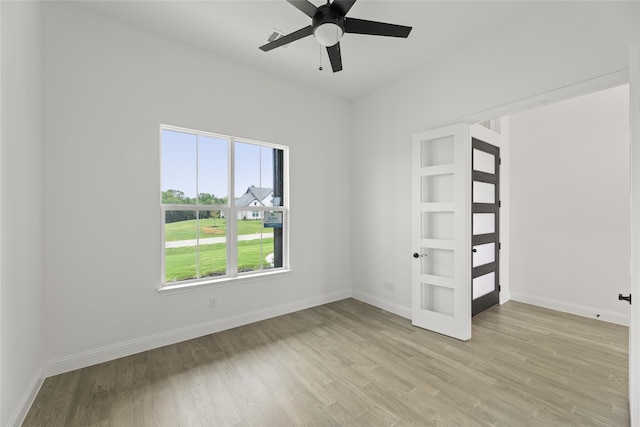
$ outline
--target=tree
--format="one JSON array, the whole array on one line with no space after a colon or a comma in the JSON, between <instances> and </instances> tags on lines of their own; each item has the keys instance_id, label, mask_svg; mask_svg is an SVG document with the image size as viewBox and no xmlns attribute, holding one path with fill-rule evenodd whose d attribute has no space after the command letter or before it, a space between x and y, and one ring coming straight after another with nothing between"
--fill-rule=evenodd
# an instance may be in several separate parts
<instances>
[{"instance_id":1,"label":"tree","mask_svg":"<svg viewBox=\"0 0 640 427\"><path fill-rule=\"evenodd\" d=\"M187 197L183 191L179 190L170 189L162 192L162 204L196 204L195 198L191 198Z\"/></svg>"},{"instance_id":2,"label":"tree","mask_svg":"<svg viewBox=\"0 0 640 427\"><path fill-rule=\"evenodd\" d=\"M170 189L162 192L162 204L187 205L195 205L196 201L195 199L187 197L183 191L179 190ZM167 210L165 213L165 222L169 223L188 220L195 219L196 215L195 211L189 211Z\"/></svg>"},{"instance_id":3,"label":"tree","mask_svg":"<svg viewBox=\"0 0 640 427\"><path fill-rule=\"evenodd\" d=\"M228 198L217 198L215 195L207 193L201 193L195 198L187 197L183 191L172 189L162 191L162 204L175 205L210 205L208 206L226 205ZM196 211L189 211L167 210L165 222L168 223L196 219ZM200 219L209 218L220 218L220 210L215 211L204 210L200 211Z\"/></svg>"}]
</instances>

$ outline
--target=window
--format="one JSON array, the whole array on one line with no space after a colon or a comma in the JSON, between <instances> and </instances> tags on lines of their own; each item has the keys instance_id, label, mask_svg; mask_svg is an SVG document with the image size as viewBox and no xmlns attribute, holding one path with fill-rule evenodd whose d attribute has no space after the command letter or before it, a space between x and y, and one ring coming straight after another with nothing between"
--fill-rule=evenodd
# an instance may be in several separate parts
<instances>
[{"instance_id":1,"label":"window","mask_svg":"<svg viewBox=\"0 0 640 427\"><path fill-rule=\"evenodd\" d=\"M161 126L161 206L163 222L162 238L162 268L163 286L225 280L288 268L287 229L288 207L287 183L288 151L286 147L214 134L166 126Z\"/></svg>"}]
</instances>

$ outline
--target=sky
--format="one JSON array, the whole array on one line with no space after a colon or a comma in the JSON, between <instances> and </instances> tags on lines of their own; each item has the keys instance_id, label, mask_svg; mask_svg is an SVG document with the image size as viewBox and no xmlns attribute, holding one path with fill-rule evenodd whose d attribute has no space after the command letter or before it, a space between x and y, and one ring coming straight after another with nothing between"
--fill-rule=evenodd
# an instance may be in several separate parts
<instances>
[{"instance_id":1,"label":"sky","mask_svg":"<svg viewBox=\"0 0 640 427\"><path fill-rule=\"evenodd\" d=\"M228 148L230 143L229 139L206 136L200 136L164 129L162 133L162 177L161 190L165 191L170 189L183 191L187 197L195 197L197 193L209 193L221 198L228 194ZM235 198L244 194L249 186L273 188L273 177L272 158L273 148L265 147L236 140L235 149Z\"/></svg>"}]
</instances>

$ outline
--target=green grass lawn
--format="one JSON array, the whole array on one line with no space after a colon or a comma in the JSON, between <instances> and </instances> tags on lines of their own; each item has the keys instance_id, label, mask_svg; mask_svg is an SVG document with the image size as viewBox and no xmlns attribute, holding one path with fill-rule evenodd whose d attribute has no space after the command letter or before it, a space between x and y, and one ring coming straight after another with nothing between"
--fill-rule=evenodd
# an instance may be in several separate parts
<instances>
[{"instance_id":1,"label":"green grass lawn","mask_svg":"<svg viewBox=\"0 0 640 427\"><path fill-rule=\"evenodd\" d=\"M199 258L200 274L196 276L196 246L165 249L165 273L166 283L202 277L224 275L226 270L226 243L199 245ZM273 238L238 241L238 271L243 272L271 268L264 258L273 251ZM249 221L260 223L261 221Z\"/></svg>"},{"instance_id":2,"label":"green grass lawn","mask_svg":"<svg viewBox=\"0 0 640 427\"><path fill-rule=\"evenodd\" d=\"M165 224L165 241L170 241L189 240L196 239L196 228L199 224L200 229L199 238L220 237L226 236L226 219L216 218L207 218L205 219L200 219L198 225L196 220L188 220ZM262 220L240 220L238 223L238 234L240 235L261 233L262 229ZM266 228L265 232L272 232L272 229Z\"/></svg>"}]
</instances>

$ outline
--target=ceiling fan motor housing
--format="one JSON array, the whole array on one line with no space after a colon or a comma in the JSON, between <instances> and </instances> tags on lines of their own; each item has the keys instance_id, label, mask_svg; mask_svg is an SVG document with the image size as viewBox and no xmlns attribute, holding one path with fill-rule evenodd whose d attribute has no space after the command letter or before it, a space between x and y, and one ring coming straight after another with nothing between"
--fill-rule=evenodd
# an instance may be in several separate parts
<instances>
[{"instance_id":1,"label":"ceiling fan motor housing","mask_svg":"<svg viewBox=\"0 0 640 427\"><path fill-rule=\"evenodd\" d=\"M317 8L317 11L312 19L312 25L314 37L322 44L327 47L332 46L339 42L340 39L344 33L344 16L336 12L328 5L324 5Z\"/></svg>"}]
</instances>

